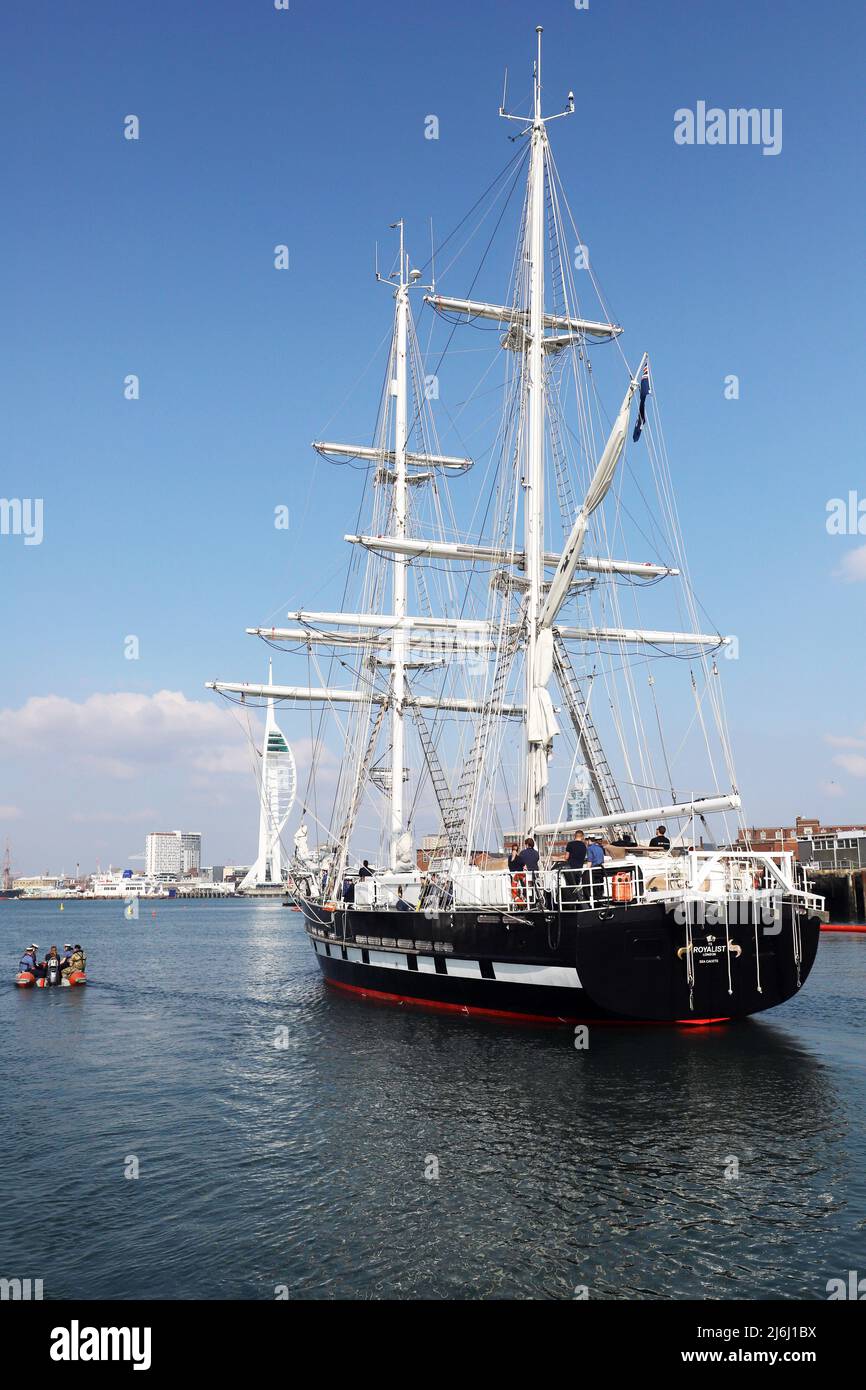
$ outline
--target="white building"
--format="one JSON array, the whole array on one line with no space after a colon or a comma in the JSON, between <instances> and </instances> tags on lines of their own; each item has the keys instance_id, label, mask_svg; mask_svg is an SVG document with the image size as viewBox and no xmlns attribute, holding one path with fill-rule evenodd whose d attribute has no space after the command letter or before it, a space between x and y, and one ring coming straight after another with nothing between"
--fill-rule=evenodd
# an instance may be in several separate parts
<instances>
[{"instance_id":1,"label":"white building","mask_svg":"<svg viewBox=\"0 0 866 1390\"><path fill-rule=\"evenodd\" d=\"M201 867L201 833L180 832L182 855L182 872L186 874L192 871L199 872Z\"/></svg>"},{"instance_id":2,"label":"white building","mask_svg":"<svg viewBox=\"0 0 866 1390\"><path fill-rule=\"evenodd\" d=\"M151 876L177 878L192 870L198 871L201 863L201 834L190 832L172 831L170 832L150 832L146 838L146 875Z\"/></svg>"}]
</instances>

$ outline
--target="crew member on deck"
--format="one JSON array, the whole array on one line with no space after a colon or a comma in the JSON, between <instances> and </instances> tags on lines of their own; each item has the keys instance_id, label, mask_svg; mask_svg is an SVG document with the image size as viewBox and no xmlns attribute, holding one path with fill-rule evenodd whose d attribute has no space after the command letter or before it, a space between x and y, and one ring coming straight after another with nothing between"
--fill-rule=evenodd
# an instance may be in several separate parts
<instances>
[{"instance_id":1,"label":"crew member on deck","mask_svg":"<svg viewBox=\"0 0 866 1390\"><path fill-rule=\"evenodd\" d=\"M671 842L667 834L665 825L662 825L657 828L657 832L655 836L651 838L649 844L651 848L664 849L670 849Z\"/></svg>"},{"instance_id":2,"label":"crew member on deck","mask_svg":"<svg viewBox=\"0 0 866 1390\"><path fill-rule=\"evenodd\" d=\"M571 840L566 845L566 860L557 864L556 868L567 875L564 885L565 891L561 893L561 900L566 905L582 900L585 876L584 869L587 858L587 845L583 831L577 831Z\"/></svg>"},{"instance_id":3,"label":"crew member on deck","mask_svg":"<svg viewBox=\"0 0 866 1390\"><path fill-rule=\"evenodd\" d=\"M411 904L404 899L403 894L403 889L402 885L399 885L397 891L397 900L395 906L397 911L410 912L414 910Z\"/></svg>"},{"instance_id":4,"label":"crew member on deck","mask_svg":"<svg viewBox=\"0 0 866 1390\"><path fill-rule=\"evenodd\" d=\"M604 877L602 869L604 862L604 850L600 840L596 837L591 837L587 849L587 861L589 868L589 877L593 895L597 897L602 894L604 883Z\"/></svg>"},{"instance_id":5,"label":"crew member on deck","mask_svg":"<svg viewBox=\"0 0 866 1390\"><path fill-rule=\"evenodd\" d=\"M530 837L525 840L524 848L517 857L517 861L519 869L535 873L539 866L539 854L533 839Z\"/></svg>"},{"instance_id":6,"label":"crew member on deck","mask_svg":"<svg viewBox=\"0 0 866 1390\"><path fill-rule=\"evenodd\" d=\"M583 869L587 858L587 846L583 831L577 831L574 837L566 845L566 862L564 866L569 869Z\"/></svg>"},{"instance_id":7,"label":"crew member on deck","mask_svg":"<svg viewBox=\"0 0 866 1390\"><path fill-rule=\"evenodd\" d=\"M359 871L359 879L365 879L363 878L373 877L373 870L370 868L368 860L365 859Z\"/></svg>"}]
</instances>

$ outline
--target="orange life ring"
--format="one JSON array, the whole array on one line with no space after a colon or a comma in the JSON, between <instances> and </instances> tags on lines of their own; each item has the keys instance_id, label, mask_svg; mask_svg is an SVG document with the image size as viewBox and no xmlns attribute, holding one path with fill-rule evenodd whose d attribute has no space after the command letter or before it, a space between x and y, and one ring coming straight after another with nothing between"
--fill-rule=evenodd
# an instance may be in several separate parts
<instances>
[{"instance_id":1,"label":"orange life ring","mask_svg":"<svg viewBox=\"0 0 866 1390\"><path fill-rule=\"evenodd\" d=\"M514 872L511 877L511 893L512 899L515 905L521 907L526 907L526 885L527 881L525 872Z\"/></svg>"}]
</instances>

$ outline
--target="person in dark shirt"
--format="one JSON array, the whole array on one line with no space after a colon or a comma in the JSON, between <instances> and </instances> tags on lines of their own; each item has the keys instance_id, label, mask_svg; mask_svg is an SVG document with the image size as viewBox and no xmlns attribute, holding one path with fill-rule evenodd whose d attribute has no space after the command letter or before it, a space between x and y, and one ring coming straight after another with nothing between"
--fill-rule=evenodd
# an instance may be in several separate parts
<instances>
[{"instance_id":1,"label":"person in dark shirt","mask_svg":"<svg viewBox=\"0 0 866 1390\"><path fill-rule=\"evenodd\" d=\"M584 869L587 857L587 846L583 831L577 831L571 840L566 845L566 860L556 864L557 871L566 876L561 879L560 896L561 902L568 907L583 899L585 878Z\"/></svg>"},{"instance_id":2,"label":"person in dark shirt","mask_svg":"<svg viewBox=\"0 0 866 1390\"><path fill-rule=\"evenodd\" d=\"M56 945L52 945L44 960L46 985L51 986L59 986L62 980L61 969L61 960Z\"/></svg>"},{"instance_id":3,"label":"person in dark shirt","mask_svg":"<svg viewBox=\"0 0 866 1390\"><path fill-rule=\"evenodd\" d=\"M666 831L666 827L662 825L657 828L657 832L655 836L651 838L649 844L650 848L670 849L670 840Z\"/></svg>"},{"instance_id":4,"label":"person in dark shirt","mask_svg":"<svg viewBox=\"0 0 866 1390\"><path fill-rule=\"evenodd\" d=\"M369 862L365 858L359 871L359 878L363 879L364 878L373 877L373 871L369 866Z\"/></svg>"},{"instance_id":5,"label":"person in dark shirt","mask_svg":"<svg viewBox=\"0 0 866 1390\"><path fill-rule=\"evenodd\" d=\"M518 850L509 851L506 845L506 850L508 857L508 868L511 873L517 872L521 869L520 860L520 855Z\"/></svg>"},{"instance_id":6,"label":"person in dark shirt","mask_svg":"<svg viewBox=\"0 0 866 1390\"><path fill-rule=\"evenodd\" d=\"M411 904L406 901L403 896L403 888L401 884L397 890L397 900L395 906L397 911L407 912L411 912L414 910Z\"/></svg>"},{"instance_id":7,"label":"person in dark shirt","mask_svg":"<svg viewBox=\"0 0 866 1390\"><path fill-rule=\"evenodd\" d=\"M534 841L531 837L526 839L525 844L523 849L517 857L517 861L520 869L535 873L539 866L539 854L535 846Z\"/></svg>"},{"instance_id":8,"label":"person in dark shirt","mask_svg":"<svg viewBox=\"0 0 866 1390\"><path fill-rule=\"evenodd\" d=\"M587 847L583 832L577 831L574 838L566 844L566 863L564 867L571 869L582 869L586 861L587 853Z\"/></svg>"}]
</instances>

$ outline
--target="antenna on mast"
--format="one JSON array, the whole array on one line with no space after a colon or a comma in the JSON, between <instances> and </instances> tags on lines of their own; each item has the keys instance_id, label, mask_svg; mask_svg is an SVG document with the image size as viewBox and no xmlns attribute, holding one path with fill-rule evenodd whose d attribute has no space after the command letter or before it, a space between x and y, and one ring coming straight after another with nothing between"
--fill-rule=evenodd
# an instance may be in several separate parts
<instances>
[{"instance_id":1,"label":"antenna on mast","mask_svg":"<svg viewBox=\"0 0 866 1390\"><path fill-rule=\"evenodd\" d=\"M507 91L508 69L506 65L504 76L504 80L502 101L500 107L500 115L505 114L507 107Z\"/></svg>"}]
</instances>

